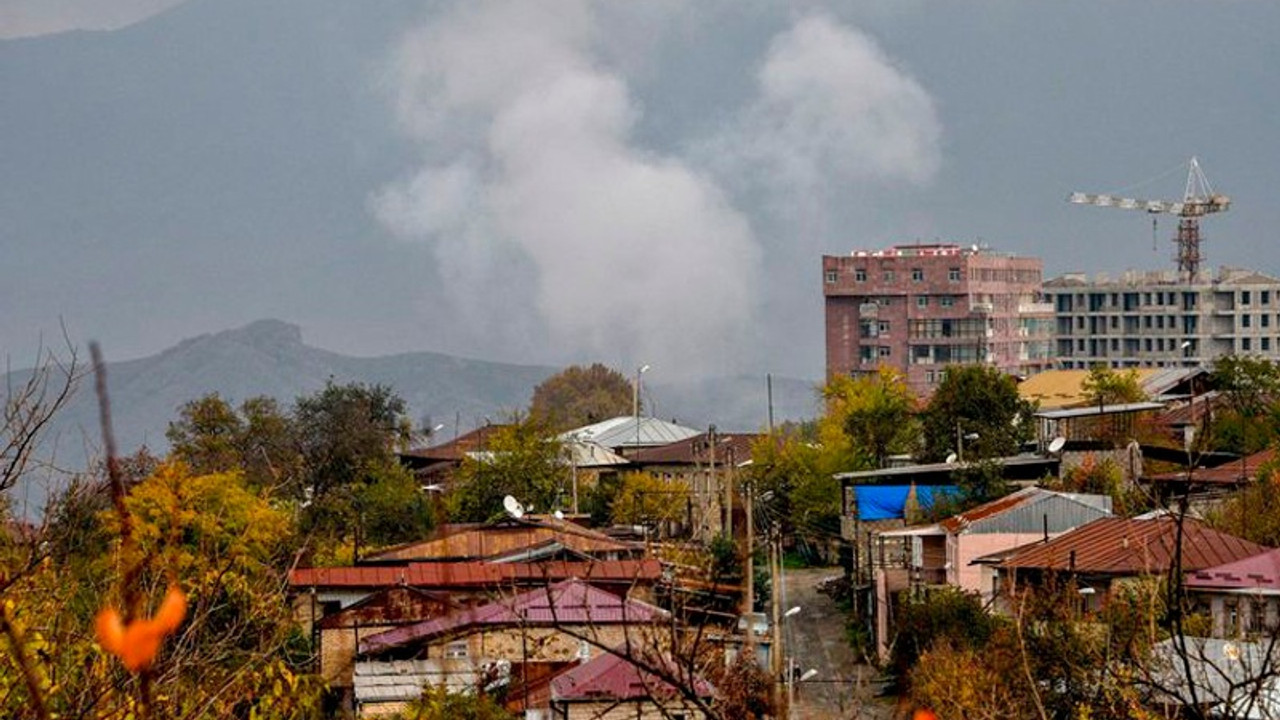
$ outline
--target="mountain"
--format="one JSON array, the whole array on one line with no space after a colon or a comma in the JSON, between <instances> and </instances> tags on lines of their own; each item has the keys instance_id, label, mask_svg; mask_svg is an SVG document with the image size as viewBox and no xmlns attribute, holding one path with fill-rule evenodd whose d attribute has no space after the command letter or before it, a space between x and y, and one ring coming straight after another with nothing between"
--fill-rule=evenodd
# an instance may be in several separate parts
<instances>
[{"instance_id":1,"label":"mountain","mask_svg":"<svg viewBox=\"0 0 1280 720\"><path fill-rule=\"evenodd\" d=\"M299 396L321 389L327 380L388 385L405 400L411 417L417 422L425 416L445 425L443 435L467 431L490 419L497 421L527 407L535 386L560 368L498 363L426 352L363 358L343 355L304 344L300 327L278 320L261 320L240 328L193 337L155 355L106 365L116 442L123 455L143 446L160 453L167 447L164 431L183 403L215 391L234 404L258 394L274 397L287 407ZM722 431L755 431L768 423L768 393L764 377L722 377L674 384L644 383L645 404L658 416L700 429L714 423ZM90 379L85 380L50 432L63 466L82 466L100 445L97 404ZM776 422L814 417L820 410L813 382L786 378L773 378L774 417ZM11 384L21 383L30 371L18 371L9 378Z\"/></svg>"}]
</instances>

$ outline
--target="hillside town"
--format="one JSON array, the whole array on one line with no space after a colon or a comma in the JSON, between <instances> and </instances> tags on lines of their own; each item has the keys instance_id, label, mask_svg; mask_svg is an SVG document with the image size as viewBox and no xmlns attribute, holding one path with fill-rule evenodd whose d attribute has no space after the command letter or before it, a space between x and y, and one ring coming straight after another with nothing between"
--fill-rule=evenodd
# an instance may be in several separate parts
<instances>
[{"instance_id":1,"label":"hillside town","mask_svg":"<svg viewBox=\"0 0 1280 720\"><path fill-rule=\"evenodd\" d=\"M611 2L604 0L0 0L0 356L0 720L1280 720L1280 255L1268 237L1280 223L1280 164L1271 159L1280 4L1138 0L1129 3Z\"/></svg>"}]
</instances>

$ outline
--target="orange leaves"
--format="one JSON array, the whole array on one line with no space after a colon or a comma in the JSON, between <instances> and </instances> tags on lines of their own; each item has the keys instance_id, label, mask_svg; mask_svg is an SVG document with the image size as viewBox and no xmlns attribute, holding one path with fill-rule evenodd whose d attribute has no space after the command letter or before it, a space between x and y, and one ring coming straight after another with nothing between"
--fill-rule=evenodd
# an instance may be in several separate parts
<instances>
[{"instance_id":1,"label":"orange leaves","mask_svg":"<svg viewBox=\"0 0 1280 720\"><path fill-rule=\"evenodd\" d=\"M118 610L110 607L104 608L96 617L96 632L99 642L104 649L120 658L125 667L132 672L137 672L150 666L155 657L164 638L176 630L184 618L187 608L185 594L174 584L169 589L154 617L137 619L125 625Z\"/></svg>"},{"instance_id":2,"label":"orange leaves","mask_svg":"<svg viewBox=\"0 0 1280 720\"><path fill-rule=\"evenodd\" d=\"M912 714L912 720L938 720L937 716L933 711L926 708L919 708Z\"/></svg>"}]
</instances>

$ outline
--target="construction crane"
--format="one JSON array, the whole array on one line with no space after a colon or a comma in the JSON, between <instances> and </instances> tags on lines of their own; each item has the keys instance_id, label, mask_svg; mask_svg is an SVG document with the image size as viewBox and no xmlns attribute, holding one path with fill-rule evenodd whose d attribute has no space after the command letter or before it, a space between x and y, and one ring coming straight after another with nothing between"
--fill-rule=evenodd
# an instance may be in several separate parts
<instances>
[{"instance_id":1,"label":"construction crane","mask_svg":"<svg viewBox=\"0 0 1280 720\"><path fill-rule=\"evenodd\" d=\"M1177 234L1173 239L1177 248L1176 259L1180 273L1189 283L1198 280L1201 261L1199 217L1228 210L1231 202L1229 197L1215 192L1204 175L1196 157L1191 157L1184 195L1182 201L1145 200L1101 194L1072 193L1068 198L1071 203L1145 211L1152 214L1165 213L1180 217Z\"/></svg>"}]
</instances>

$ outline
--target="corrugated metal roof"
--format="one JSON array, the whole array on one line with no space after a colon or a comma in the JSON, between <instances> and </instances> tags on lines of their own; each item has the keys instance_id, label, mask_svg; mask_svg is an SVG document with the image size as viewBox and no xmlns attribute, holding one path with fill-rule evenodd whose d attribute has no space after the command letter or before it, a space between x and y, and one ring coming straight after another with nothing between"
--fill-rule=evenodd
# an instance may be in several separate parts
<instances>
[{"instance_id":1,"label":"corrugated metal roof","mask_svg":"<svg viewBox=\"0 0 1280 720\"><path fill-rule=\"evenodd\" d=\"M1163 403L1155 402L1139 402L1135 403L1111 404L1100 406L1093 405L1037 411L1034 417L1052 420L1056 420L1085 417L1091 417L1107 415L1161 410L1165 407Z\"/></svg>"},{"instance_id":2,"label":"corrugated metal roof","mask_svg":"<svg viewBox=\"0 0 1280 720\"><path fill-rule=\"evenodd\" d=\"M1061 533L1110 515L1111 499L1106 496L1060 493L1031 486L946 519L940 525L950 533L1029 533L1042 532L1047 524L1049 533Z\"/></svg>"},{"instance_id":3,"label":"corrugated metal roof","mask_svg":"<svg viewBox=\"0 0 1280 720\"><path fill-rule=\"evenodd\" d=\"M693 437L658 447L642 449L631 454L631 458L637 464L674 464L683 465L708 464L712 459L710 436L707 432ZM750 459L753 444L762 436L756 433L717 433L715 437L715 450L714 459L717 464L723 464L731 461L736 464Z\"/></svg>"},{"instance_id":4,"label":"corrugated metal roof","mask_svg":"<svg viewBox=\"0 0 1280 720\"><path fill-rule=\"evenodd\" d=\"M1184 584L1188 589L1201 590L1263 590L1280 591L1280 549L1273 549L1241 560L1203 569L1192 573L1186 578Z\"/></svg>"},{"instance_id":5,"label":"corrugated metal roof","mask_svg":"<svg viewBox=\"0 0 1280 720\"><path fill-rule=\"evenodd\" d=\"M354 694L358 702L365 703L411 701L420 698L424 685L438 685L447 683L451 689L461 691L474 685L477 678L474 667L468 660L441 659L417 659L411 660L377 661L363 660L355 663L353 675Z\"/></svg>"},{"instance_id":6,"label":"corrugated metal roof","mask_svg":"<svg viewBox=\"0 0 1280 720\"><path fill-rule=\"evenodd\" d=\"M577 440L593 442L604 447L614 449L625 447L652 447L665 445L698 435L701 431L651 417L640 417L637 431L637 422L635 416L620 416L605 421L566 432L559 437L562 441Z\"/></svg>"},{"instance_id":7,"label":"corrugated metal roof","mask_svg":"<svg viewBox=\"0 0 1280 720\"><path fill-rule=\"evenodd\" d=\"M597 531L569 522L544 517L537 519L524 518L517 520L511 517L486 526L468 528L441 538L398 546L366 556L366 560L370 562L484 559L508 554L523 548L540 546L550 541L559 541L566 547L585 555L637 552L641 546L617 540Z\"/></svg>"},{"instance_id":8,"label":"corrugated metal roof","mask_svg":"<svg viewBox=\"0 0 1280 720\"><path fill-rule=\"evenodd\" d=\"M1038 373L1022 381L1018 386L1019 395L1025 399L1038 402L1041 410L1052 410L1085 406L1090 403L1082 386L1090 371L1081 369L1051 370ZM1136 379L1144 393L1149 397L1155 398L1175 387L1206 371L1200 367L1180 368L1135 368Z\"/></svg>"},{"instance_id":9,"label":"corrugated metal roof","mask_svg":"<svg viewBox=\"0 0 1280 720\"><path fill-rule=\"evenodd\" d=\"M620 701L674 697L680 694L674 685L641 668L623 656L620 650L603 653L587 663L574 667L551 680L551 698L553 702L596 701ZM710 697L714 692L712 686L704 679L695 675L685 680L686 671L672 663L667 663L670 669L668 673L673 679L677 677L701 697Z\"/></svg>"},{"instance_id":10,"label":"corrugated metal roof","mask_svg":"<svg viewBox=\"0 0 1280 720\"><path fill-rule=\"evenodd\" d=\"M646 624L668 616L664 610L634 599L621 597L594 587L575 577L546 587L527 591L510 598L380 633L362 640L359 645L359 653L376 653L412 643L420 642L468 628L486 626Z\"/></svg>"},{"instance_id":11,"label":"corrugated metal roof","mask_svg":"<svg viewBox=\"0 0 1280 720\"><path fill-rule=\"evenodd\" d=\"M1269 449L1211 468L1196 468L1191 472L1190 479L1192 483L1220 485L1244 484L1257 480L1262 467L1274 461L1276 456L1276 449ZM1186 471L1176 471L1161 474L1146 476L1145 480L1164 482L1185 482L1189 479Z\"/></svg>"},{"instance_id":12,"label":"corrugated metal roof","mask_svg":"<svg viewBox=\"0 0 1280 720\"><path fill-rule=\"evenodd\" d=\"M563 442L563 446L573 466L580 468L607 467L621 466L631 464L628 459L611 451L607 448L594 442L574 439Z\"/></svg>"},{"instance_id":13,"label":"corrugated metal roof","mask_svg":"<svg viewBox=\"0 0 1280 720\"><path fill-rule=\"evenodd\" d=\"M464 434L453 440L441 444L423 448L416 448L400 453L400 457L427 461L453 461L460 462L467 453L477 451L487 447L494 433L511 426L506 424L486 425Z\"/></svg>"},{"instance_id":14,"label":"corrugated metal roof","mask_svg":"<svg viewBox=\"0 0 1280 720\"><path fill-rule=\"evenodd\" d=\"M902 478L916 475L949 473L964 467L962 463L931 463L871 470L836 473L833 477L838 480L851 481L881 478ZM1023 454L1014 456L987 459L991 462L1003 467L1010 467L1043 465L1050 466L1060 462L1056 459L1030 454Z\"/></svg>"},{"instance_id":15,"label":"corrugated metal roof","mask_svg":"<svg viewBox=\"0 0 1280 720\"><path fill-rule=\"evenodd\" d=\"M374 566L298 568L290 572L289 584L295 588L322 587L381 588L400 584L423 588L498 587L511 585L542 583L574 577L590 582L627 583L635 582L648 583L656 582L662 575L661 563L653 559L634 560L526 563L442 562L415 562L400 566Z\"/></svg>"},{"instance_id":16,"label":"corrugated metal roof","mask_svg":"<svg viewBox=\"0 0 1280 720\"><path fill-rule=\"evenodd\" d=\"M1034 569L1120 575L1132 575L1164 572L1170 568L1176 543L1177 518L1165 515L1148 519L1124 518L1103 518L1066 533L1046 543L1040 543L1017 552L1003 561L1000 567L1008 569ZM1183 520L1182 569L1188 572L1240 560L1265 551L1264 547L1243 539L1213 530L1198 520L1187 518Z\"/></svg>"}]
</instances>

